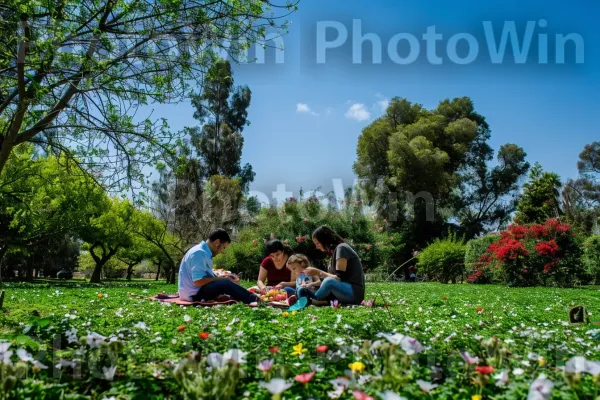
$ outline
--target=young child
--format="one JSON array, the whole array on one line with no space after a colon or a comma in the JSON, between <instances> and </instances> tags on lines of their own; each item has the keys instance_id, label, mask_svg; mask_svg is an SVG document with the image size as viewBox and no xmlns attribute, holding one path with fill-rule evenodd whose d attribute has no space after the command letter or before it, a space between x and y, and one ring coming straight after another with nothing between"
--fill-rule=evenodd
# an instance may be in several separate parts
<instances>
[{"instance_id":1,"label":"young child","mask_svg":"<svg viewBox=\"0 0 600 400\"><path fill-rule=\"evenodd\" d=\"M306 256L302 254L294 254L288 258L286 266L291 272L291 282L296 281L296 289L299 289L301 287L306 288L314 292L321 284L320 278L310 276L304 273L305 269L311 266L310 262Z\"/></svg>"}]
</instances>

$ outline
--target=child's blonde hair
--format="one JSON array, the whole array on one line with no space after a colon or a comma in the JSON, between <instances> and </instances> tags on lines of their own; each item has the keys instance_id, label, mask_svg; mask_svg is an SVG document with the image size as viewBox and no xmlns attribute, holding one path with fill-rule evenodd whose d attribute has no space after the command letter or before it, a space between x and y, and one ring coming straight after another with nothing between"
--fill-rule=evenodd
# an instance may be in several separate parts
<instances>
[{"instance_id":1,"label":"child's blonde hair","mask_svg":"<svg viewBox=\"0 0 600 400\"><path fill-rule=\"evenodd\" d=\"M304 268L310 267L310 265L311 265L309 260L305 255L301 254L292 254L288 259L287 264L299 264Z\"/></svg>"}]
</instances>

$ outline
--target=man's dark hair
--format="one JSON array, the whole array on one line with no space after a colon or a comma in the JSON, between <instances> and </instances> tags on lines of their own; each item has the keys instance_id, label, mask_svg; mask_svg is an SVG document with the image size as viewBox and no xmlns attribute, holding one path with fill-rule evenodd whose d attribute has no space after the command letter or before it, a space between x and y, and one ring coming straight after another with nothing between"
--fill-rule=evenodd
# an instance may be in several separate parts
<instances>
[{"instance_id":1,"label":"man's dark hair","mask_svg":"<svg viewBox=\"0 0 600 400\"><path fill-rule=\"evenodd\" d=\"M208 239L212 242L218 240L222 243L231 243L231 240L229 234L223 229L220 228L215 230L210 233Z\"/></svg>"}]
</instances>

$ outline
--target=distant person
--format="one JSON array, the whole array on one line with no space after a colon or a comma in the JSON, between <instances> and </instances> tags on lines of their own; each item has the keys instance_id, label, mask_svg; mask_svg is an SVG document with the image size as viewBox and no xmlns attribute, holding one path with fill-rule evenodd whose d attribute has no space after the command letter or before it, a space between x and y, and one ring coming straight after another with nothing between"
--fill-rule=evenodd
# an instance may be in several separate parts
<instances>
[{"instance_id":1,"label":"distant person","mask_svg":"<svg viewBox=\"0 0 600 400\"><path fill-rule=\"evenodd\" d=\"M213 271L213 257L223 252L230 244L231 240L227 232L222 229L217 229L209 234L208 240L204 241L188 250L181 261L178 280L179 295L182 300L189 301L203 301L216 300L223 296L248 304L259 301L258 297L239 285L239 276L232 274L218 278Z\"/></svg>"},{"instance_id":2,"label":"distant person","mask_svg":"<svg viewBox=\"0 0 600 400\"><path fill-rule=\"evenodd\" d=\"M337 300L341 304L351 304L360 305L364 299L365 291L365 278L361 261L355 250L350 246L333 230L325 226L321 226L313 232L312 239L317 249L332 257L327 273L311 266L305 269L305 274L323 279L319 289L314 294L303 288L298 288L298 297L307 297L310 303L317 305L327 305L330 301Z\"/></svg>"}]
</instances>

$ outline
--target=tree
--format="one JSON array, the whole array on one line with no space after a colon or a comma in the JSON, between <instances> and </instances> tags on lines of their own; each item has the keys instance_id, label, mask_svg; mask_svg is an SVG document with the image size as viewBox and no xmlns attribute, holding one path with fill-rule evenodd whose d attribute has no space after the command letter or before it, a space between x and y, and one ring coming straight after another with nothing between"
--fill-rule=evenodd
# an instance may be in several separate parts
<instances>
[{"instance_id":1,"label":"tree","mask_svg":"<svg viewBox=\"0 0 600 400\"><path fill-rule=\"evenodd\" d=\"M459 219L461 228L469 240L482 232L498 229L507 222L516 207L520 179L527 173L530 165L525 160L526 154L522 148L514 144L505 144L500 148L497 158L499 164L490 170L486 163L470 168L466 168L461 177L461 182L454 192L455 200L455 214Z\"/></svg>"},{"instance_id":2,"label":"tree","mask_svg":"<svg viewBox=\"0 0 600 400\"><path fill-rule=\"evenodd\" d=\"M143 238L137 235L132 235L131 246L120 248L116 255L120 261L127 265L127 272L126 279L131 281L133 273L133 268L144 260L152 258L158 250L157 247Z\"/></svg>"},{"instance_id":3,"label":"tree","mask_svg":"<svg viewBox=\"0 0 600 400\"><path fill-rule=\"evenodd\" d=\"M122 248L129 248L132 244L132 225L134 221L134 207L128 200L108 199L103 208L101 213L89 219L89 223L82 227L80 233L80 237L89 245L85 247L88 250L96 265L90 280L91 283L99 283L101 279L102 269L103 265L113 257Z\"/></svg>"},{"instance_id":4,"label":"tree","mask_svg":"<svg viewBox=\"0 0 600 400\"><path fill-rule=\"evenodd\" d=\"M219 60L210 69L206 77L202 93L192 97L192 103L196 109L193 117L202 123L202 127L195 127L186 129L200 159L202 168L201 179L205 181L216 175L240 179L243 192L247 192L249 185L254 179L254 173L251 166L247 164L242 168L240 163L244 139L242 135L243 128L251 123L247 119L248 109L251 99L251 90L246 86L240 86L234 87L234 81L230 63L226 60Z\"/></svg>"},{"instance_id":5,"label":"tree","mask_svg":"<svg viewBox=\"0 0 600 400\"><path fill-rule=\"evenodd\" d=\"M523 191L518 199L517 208L517 213L514 220L520 224L542 223L551 218L559 218L563 213L560 204L560 189L562 185L558 174L544 171L541 165L536 162L529 175L529 181L523 185Z\"/></svg>"},{"instance_id":6,"label":"tree","mask_svg":"<svg viewBox=\"0 0 600 400\"><path fill-rule=\"evenodd\" d=\"M579 160L577 165L580 177L574 180L569 179L566 184L562 194L563 204L566 218L577 228L587 234L593 233L598 234L600 230L598 223L600 212L600 142L594 142L585 146L583 150L579 155Z\"/></svg>"},{"instance_id":7,"label":"tree","mask_svg":"<svg viewBox=\"0 0 600 400\"><path fill-rule=\"evenodd\" d=\"M364 179L363 187L368 201L376 207L380 215L387 218L398 229L409 229L415 241L409 247L415 245L424 246L429 240L445 231L444 224L450 216L447 211L452 199L451 192L460 181L460 172L487 155L485 142L489 136L489 128L483 117L475 112L472 101L467 97L443 100L435 110L426 110L421 105L396 97L391 102L383 116L364 129L359 138L354 169L358 176ZM425 200L412 201L410 197L424 194Z\"/></svg>"},{"instance_id":8,"label":"tree","mask_svg":"<svg viewBox=\"0 0 600 400\"><path fill-rule=\"evenodd\" d=\"M10 155L10 161L0 179L0 257L11 249L19 249L22 255L32 253L36 249L52 245L53 241L77 237L77 231L84 226L91 217L101 212L100 208L106 198L105 192L73 161L65 157L44 157L34 151L33 146L29 144L20 147Z\"/></svg>"},{"instance_id":9,"label":"tree","mask_svg":"<svg viewBox=\"0 0 600 400\"><path fill-rule=\"evenodd\" d=\"M196 0L141 2L134 0L72 0L41 2L25 0L6 0L1 4L0 49L0 175L14 149L27 142L38 143L79 163L97 174L98 180L122 187L143 181L142 166L156 162L165 152L171 150L172 136L165 122L135 117L137 108L150 102L175 103L184 100L193 85L201 86L203 76L219 52L236 59L246 51L251 44L264 41L267 27L280 31L287 26L281 15L275 15L271 10L296 10L296 4L277 5L265 0L216 1Z\"/></svg>"}]
</instances>

